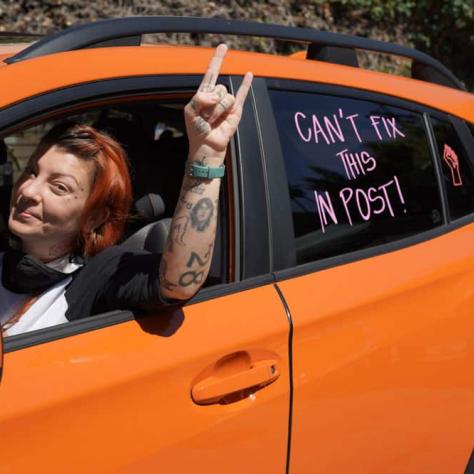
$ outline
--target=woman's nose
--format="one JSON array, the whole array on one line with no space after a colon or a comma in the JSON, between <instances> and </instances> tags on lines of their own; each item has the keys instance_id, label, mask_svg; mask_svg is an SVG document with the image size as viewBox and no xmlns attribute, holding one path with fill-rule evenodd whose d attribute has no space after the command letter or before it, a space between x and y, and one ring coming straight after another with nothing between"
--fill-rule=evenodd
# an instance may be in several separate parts
<instances>
[{"instance_id":1,"label":"woman's nose","mask_svg":"<svg viewBox=\"0 0 474 474\"><path fill-rule=\"evenodd\" d=\"M21 185L19 189L19 197L22 197L31 200L38 203L41 199L41 186L38 179L29 179Z\"/></svg>"}]
</instances>

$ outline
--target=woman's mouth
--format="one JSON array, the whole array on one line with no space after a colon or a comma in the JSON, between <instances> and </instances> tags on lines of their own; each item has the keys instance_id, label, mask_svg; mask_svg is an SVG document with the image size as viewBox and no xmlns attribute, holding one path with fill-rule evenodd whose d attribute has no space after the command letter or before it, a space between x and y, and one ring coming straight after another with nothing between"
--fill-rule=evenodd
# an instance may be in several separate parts
<instances>
[{"instance_id":1,"label":"woman's mouth","mask_svg":"<svg viewBox=\"0 0 474 474\"><path fill-rule=\"evenodd\" d=\"M37 215L29 211L25 210L19 211L17 210L15 213L16 217L20 218L20 220L31 220L35 219L38 220L39 218Z\"/></svg>"}]
</instances>

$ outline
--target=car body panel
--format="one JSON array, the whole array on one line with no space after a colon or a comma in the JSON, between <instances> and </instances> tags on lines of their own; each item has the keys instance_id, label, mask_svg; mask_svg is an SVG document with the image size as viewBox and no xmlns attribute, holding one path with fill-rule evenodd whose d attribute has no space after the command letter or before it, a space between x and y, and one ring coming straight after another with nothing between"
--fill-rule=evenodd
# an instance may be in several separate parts
<instances>
[{"instance_id":1,"label":"car body panel","mask_svg":"<svg viewBox=\"0 0 474 474\"><path fill-rule=\"evenodd\" d=\"M471 369L474 365L474 223L441 236L395 251L278 282L287 303L293 320L293 403L292 444L290 470L294 473L312 472L405 473L462 472L470 455L474 433L474 380Z\"/></svg>"},{"instance_id":2,"label":"car body panel","mask_svg":"<svg viewBox=\"0 0 474 474\"><path fill-rule=\"evenodd\" d=\"M6 369L0 392L0 429L2 440L2 472L31 472L44 465L52 472L149 472L156 470L164 472L258 472L265 473L283 472L286 460L289 401L288 336L288 319L280 298L272 284L191 305L164 315L151 315L132 321L5 354ZM191 400L191 389L200 373L220 358L245 350L255 359L269 354L278 359L281 375L275 382L234 403L198 405ZM30 446L25 457L25 445Z\"/></svg>"},{"instance_id":3,"label":"car body panel","mask_svg":"<svg viewBox=\"0 0 474 474\"><path fill-rule=\"evenodd\" d=\"M157 74L203 74L212 53L211 49L191 47L160 47L130 47L100 48L53 54L9 65L0 69L0 86L4 93L0 99L0 108L23 99L56 89L79 83L117 77ZM382 93L409 100L442 110L474 123L474 95L461 91L425 82L387 74L315 61L302 61L298 59L237 51L230 51L220 73L226 75L242 75L247 71L251 71L257 76L310 81L345 86Z\"/></svg>"}]
</instances>

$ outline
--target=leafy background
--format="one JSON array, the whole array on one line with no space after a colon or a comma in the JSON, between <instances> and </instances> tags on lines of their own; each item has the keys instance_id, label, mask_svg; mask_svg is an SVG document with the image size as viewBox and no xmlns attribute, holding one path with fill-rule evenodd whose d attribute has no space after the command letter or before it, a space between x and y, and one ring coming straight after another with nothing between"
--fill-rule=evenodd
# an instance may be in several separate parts
<instances>
[{"instance_id":1,"label":"leafy background","mask_svg":"<svg viewBox=\"0 0 474 474\"><path fill-rule=\"evenodd\" d=\"M0 31L30 32L44 34L60 30L72 25L100 19L136 15L183 15L217 17L232 19L239 19L313 28L329 31L360 35L375 39L390 41L417 48L434 56L449 68L465 83L469 90L474 91L474 0L334 0L330 1L312 0L269 0L261 1L235 0L202 2L198 0L128 0L79 2L75 0L3 0L0 4ZM285 53L292 51L292 46L269 40L241 38L226 38L227 43L236 48L251 48L258 51ZM361 57L364 66L407 74L409 67L406 61L381 55L367 54ZM148 40L165 42L174 41L207 44L214 44L220 38L204 38L199 35L170 35L157 37L151 36Z\"/></svg>"}]
</instances>

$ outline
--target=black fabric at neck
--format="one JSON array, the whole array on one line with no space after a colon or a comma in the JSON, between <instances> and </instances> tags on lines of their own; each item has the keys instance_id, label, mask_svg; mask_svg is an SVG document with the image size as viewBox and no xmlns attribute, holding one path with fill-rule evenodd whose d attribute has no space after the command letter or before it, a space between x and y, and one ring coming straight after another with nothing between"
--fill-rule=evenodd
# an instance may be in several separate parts
<instances>
[{"instance_id":1,"label":"black fabric at neck","mask_svg":"<svg viewBox=\"0 0 474 474\"><path fill-rule=\"evenodd\" d=\"M33 256L17 250L10 249L4 252L2 270L2 283L5 288L15 293L38 294L53 286L71 274L61 272L49 267Z\"/></svg>"}]
</instances>

